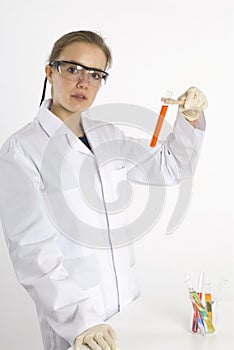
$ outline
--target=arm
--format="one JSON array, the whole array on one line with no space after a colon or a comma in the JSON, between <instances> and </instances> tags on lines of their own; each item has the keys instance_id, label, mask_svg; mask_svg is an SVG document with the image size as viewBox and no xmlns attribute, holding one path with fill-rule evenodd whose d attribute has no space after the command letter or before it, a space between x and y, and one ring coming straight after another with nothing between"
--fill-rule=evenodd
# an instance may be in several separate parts
<instances>
[{"instance_id":1,"label":"arm","mask_svg":"<svg viewBox=\"0 0 234 350\"><path fill-rule=\"evenodd\" d=\"M151 149L146 143L150 141L138 140L139 144L146 147L144 152L138 148L138 158L137 165L142 167L143 172L145 172L146 176L139 172L138 168L134 166L128 174L129 180L158 185L162 184L166 185L175 184L184 178L193 176L197 165L205 128L205 121L203 111L207 106L207 100L202 91L194 87L190 87L184 94L180 96L176 102L180 102L179 109L172 133L168 136L166 141L158 142L155 148Z\"/></svg>"},{"instance_id":2,"label":"arm","mask_svg":"<svg viewBox=\"0 0 234 350\"><path fill-rule=\"evenodd\" d=\"M144 184L163 185L171 185L178 184L183 178L187 178L194 175L198 161L204 135L205 121L203 113L200 114L200 118L195 123L195 128L178 112L172 133L170 133L165 141L158 141L155 148L150 148L150 139L138 139L126 136L119 129L117 136L121 141L122 149L121 154L125 160L125 164L127 171L128 180Z\"/></svg>"},{"instance_id":3,"label":"arm","mask_svg":"<svg viewBox=\"0 0 234 350\"><path fill-rule=\"evenodd\" d=\"M0 152L0 211L2 224L12 262L19 282L25 287L33 299L43 307L43 312L52 328L72 345L77 335L78 335L88 328L98 324L103 323L103 319L97 313L88 297L70 277L63 264L63 255L56 243L56 239L59 234L47 216L40 193L40 176L33 164L17 143L13 139L10 143L6 143Z\"/></svg>"}]
</instances>

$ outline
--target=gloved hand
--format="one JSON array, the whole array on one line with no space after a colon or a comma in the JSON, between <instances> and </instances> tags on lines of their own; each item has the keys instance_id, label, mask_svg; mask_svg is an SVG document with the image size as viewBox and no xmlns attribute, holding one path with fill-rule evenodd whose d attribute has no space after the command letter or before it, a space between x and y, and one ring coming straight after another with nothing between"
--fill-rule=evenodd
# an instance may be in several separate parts
<instances>
[{"instance_id":1,"label":"gloved hand","mask_svg":"<svg viewBox=\"0 0 234 350\"><path fill-rule=\"evenodd\" d=\"M117 337L115 332L111 326L105 324L101 324L90 328L85 331L78 336L75 341L74 348L76 350L80 350L82 344L86 344L93 350L118 350L117 343Z\"/></svg>"},{"instance_id":2,"label":"gloved hand","mask_svg":"<svg viewBox=\"0 0 234 350\"><path fill-rule=\"evenodd\" d=\"M208 104L207 100L205 96L202 91L195 87L190 87L186 92L179 97L178 98L179 101L184 101L184 103L179 106L179 110L181 113L187 120L192 121L198 119L200 112L207 108Z\"/></svg>"}]
</instances>

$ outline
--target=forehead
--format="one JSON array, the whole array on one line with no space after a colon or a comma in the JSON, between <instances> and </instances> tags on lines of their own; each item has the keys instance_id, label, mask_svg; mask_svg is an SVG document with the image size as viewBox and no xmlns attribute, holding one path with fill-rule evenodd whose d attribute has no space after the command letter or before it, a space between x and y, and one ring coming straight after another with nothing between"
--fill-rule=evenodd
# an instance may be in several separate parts
<instances>
[{"instance_id":1,"label":"forehead","mask_svg":"<svg viewBox=\"0 0 234 350\"><path fill-rule=\"evenodd\" d=\"M102 49L97 46L94 44L87 43L83 42L76 42L66 46L62 51L58 59L61 60L74 61L82 64L89 67L93 67L105 70L106 66L106 57Z\"/></svg>"}]
</instances>

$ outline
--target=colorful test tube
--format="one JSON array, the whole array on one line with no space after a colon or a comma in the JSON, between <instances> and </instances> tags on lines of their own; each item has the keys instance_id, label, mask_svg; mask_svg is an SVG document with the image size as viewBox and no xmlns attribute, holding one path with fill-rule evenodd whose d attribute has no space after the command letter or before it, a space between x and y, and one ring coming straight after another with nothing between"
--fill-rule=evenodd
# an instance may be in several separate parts
<instances>
[{"instance_id":1,"label":"colorful test tube","mask_svg":"<svg viewBox=\"0 0 234 350\"><path fill-rule=\"evenodd\" d=\"M212 304L211 289L210 282L206 282L205 287L205 299L206 307L206 311L211 321L212 321Z\"/></svg>"}]
</instances>

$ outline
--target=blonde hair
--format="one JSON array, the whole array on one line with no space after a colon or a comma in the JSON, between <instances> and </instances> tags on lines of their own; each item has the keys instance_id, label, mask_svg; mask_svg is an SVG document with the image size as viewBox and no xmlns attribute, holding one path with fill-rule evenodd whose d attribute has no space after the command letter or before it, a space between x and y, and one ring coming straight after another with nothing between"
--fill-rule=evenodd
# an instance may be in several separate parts
<instances>
[{"instance_id":1,"label":"blonde hair","mask_svg":"<svg viewBox=\"0 0 234 350\"><path fill-rule=\"evenodd\" d=\"M112 63L112 55L110 49L107 45L104 40L100 35L96 33L91 31L82 30L80 31L74 31L66 34L61 37L55 42L50 55L49 58L49 62L55 61L58 58L65 47L75 42L83 42L95 45L99 47L104 53L106 57L106 67L110 68Z\"/></svg>"}]
</instances>

